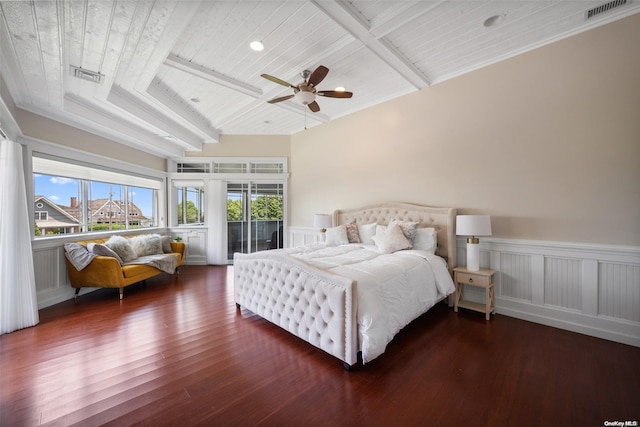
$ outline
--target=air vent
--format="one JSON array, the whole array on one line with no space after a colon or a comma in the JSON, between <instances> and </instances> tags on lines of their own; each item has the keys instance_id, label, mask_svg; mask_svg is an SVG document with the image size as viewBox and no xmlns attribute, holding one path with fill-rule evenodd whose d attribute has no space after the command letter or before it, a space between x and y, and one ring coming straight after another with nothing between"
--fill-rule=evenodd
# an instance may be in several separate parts
<instances>
[{"instance_id":1,"label":"air vent","mask_svg":"<svg viewBox=\"0 0 640 427\"><path fill-rule=\"evenodd\" d=\"M623 6L630 2L630 0L614 0L607 3L591 9L586 12L585 20L587 20L592 18L596 16L609 11L612 9Z\"/></svg>"},{"instance_id":2,"label":"air vent","mask_svg":"<svg viewBox=\"0 0 640 427\"><path fill-rule=\"evenodd\" d=\"M82 67L71 66L71 72L73 76L79 78L90 81L96 83L101 83L104 76L101 73L81 68Z\"/></svg>"}]
</instances>

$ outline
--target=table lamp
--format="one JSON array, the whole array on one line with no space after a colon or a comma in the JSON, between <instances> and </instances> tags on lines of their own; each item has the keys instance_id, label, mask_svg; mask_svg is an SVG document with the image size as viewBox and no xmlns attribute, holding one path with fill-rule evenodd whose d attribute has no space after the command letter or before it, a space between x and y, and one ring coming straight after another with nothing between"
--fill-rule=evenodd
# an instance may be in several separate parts
<instances>
[{"instance_id":1,"label":"table lamp","mask_svg":"<svg viewBox=\"0 0 640 427\"><path fill-rule=\"evenodd\" d=\"M326 229L332 227L332 215L328 214L314 214L314 227L316 228L320 228L322 233L326 232Z\"/></svg>"},{"instance_id":2,"label":"table lamp","mask_svg":"<svg viewBox=\"0 0 640 427\"><path fill-rule=\"evenodd\" d=\"M490 216L486 215L458 215L456 218L456 234L460 236L467 236L467 261L466 268L470 271L478 271L479 267L480 253L478 236L488 236L492 235Z\"/></svg>"}]
</instances>

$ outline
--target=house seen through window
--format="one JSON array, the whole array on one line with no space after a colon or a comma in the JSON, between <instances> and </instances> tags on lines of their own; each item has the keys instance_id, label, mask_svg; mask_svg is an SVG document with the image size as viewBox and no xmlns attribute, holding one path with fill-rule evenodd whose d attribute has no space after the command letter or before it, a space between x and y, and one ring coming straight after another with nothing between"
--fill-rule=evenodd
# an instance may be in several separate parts
<instances>
[{"instance_id":1,"label":"house seen through window","mask_svg":"<svg viewBox=\"0 0 640 427\"><path fill-rule=\"evenodd\" d=\"M124 230L157 226L157 189L122 184L136 179L113 173L103 174L107 177L113 175L113 182L83 179L80 168L69 165L70 175L76 170L76 176L64 176L44 173L48 168L55 172L59 170L58 162L34 158L34 234L38 237L77 233Z\"/></svg>"}]
</instances>

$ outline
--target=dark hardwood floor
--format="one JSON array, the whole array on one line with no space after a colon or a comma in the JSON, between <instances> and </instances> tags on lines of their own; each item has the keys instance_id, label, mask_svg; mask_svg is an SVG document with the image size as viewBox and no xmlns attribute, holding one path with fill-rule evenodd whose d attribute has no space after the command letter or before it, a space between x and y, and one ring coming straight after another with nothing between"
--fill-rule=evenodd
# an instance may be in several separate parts
<instances>
[{"instance_id":1,"label":"dark hardwood floor","mask_svg":"<svg viewBox=\"0 0 640 427\"><path fill-rule=\"evenodd\" d=\"M177 279L167 275L125 289L125 299L119 302L117 290L101 290L80 296L78 304L69 301L41 310L39 326L0 336L1 403L0 426L73 425L96 425L331 426L604 426L606 421L640 421L640 349L499 315L487 323L482 315L464 311L456 314L442 303L401 331L381 357L350 373L344 370L341 362L245 310L235 310L231 268L208 266L183 266Z\"/></svg>"}]
</instances>

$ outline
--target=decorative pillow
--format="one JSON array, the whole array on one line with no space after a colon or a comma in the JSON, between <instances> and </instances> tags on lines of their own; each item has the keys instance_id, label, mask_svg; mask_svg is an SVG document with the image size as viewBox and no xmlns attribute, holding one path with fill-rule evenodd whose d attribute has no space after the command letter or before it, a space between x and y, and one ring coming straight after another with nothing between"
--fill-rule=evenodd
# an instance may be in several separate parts
<instances>
[{"instance_id":1,"label":"decorative pillow","mask_svg":"<svg viewBox=\"0 0 640 427\"><path fill-rule=\"evenodd\" d=\"M379 252L387 254L405 249L409 249L413 246L405 236L400 226L397 224L389 227L379 226L376 229L376 235L372 238L375 243L376 247Z\"/></svg>"},{"instance_id":2,"label":"decorative pillow","mask_svg":"<svg viewBox=\"0 0 640 427\"><path fill-rule=\"evenodd\" d=\"M162 247L162 251L165 253L172 253L173 251L171 246L171 242L172 240L171 236L159 236L161 241Z\"/></svg>"},{"instance_id":3,"label":"decorative pillow","mask_svg":"<svg viewBox=\"0 0 640 427\"><path fill-rule=\"evenodd\" d=\"M339 226L327 229L325 235L325 243L329 246L336 246L346 244L350 243L349 242L347 235L346 225L341 225Z\"/></svg>"},{"instance_id":4,"label":"decorative pillow","mask_svg":"<svg viewBox=\"0 0 640 427\"><path fill-rule=\"evenodd\" d=\"M116 258L121 265L124 264L122 260L118 255L118 254L108 247L102 244L90 243L87 245L87 249L93 254L99 256L104 256Z\"/></svg>"},{"instance_id":5,"label":"decorative pillow","mask_svg":"<svg viewBox=\"0 0 640 427\"><path fill-rule=\"evenodd\" d=\"M353 223L349 223L351 224L346 224L346 228L347 236L349 243L361 243L359 232L357 224Z\"/></svg>"},{"instance_id":6,"label":"decorative pillow","mask_svg":"<svg viewBox=\"0 0 640 427\"><path fill-rule=\"evenodd\" d=\"M111 236L109 240L104 245L113 250L121 259L125 263L133 260L138 257L134 249L128 239L121 236Z\"/></svg>"},{"instance_id":7,"label":"decorative pillow","mask_svg":"<svg viewBox=\"0 0 640 427\"><path fill-rule=\"evenodd\" d=\"M149 255L162 254L163 252L162 243L160 237L156 235L140 235L131 238L130 241L138 257Z\"/></svg>"},{"instance_id":8,"label":"decorative pillow","mask_svg":"<svg viewBox=\"0 0 640 427\"><path fill-rule=\"evenodd\" d=\"M375 223L368 224L358 225L358 230L361 244L371 245L375 244L372 238L376 233L376 228L377 224Z\"/></svg>"},{"instance_id":9,"label":"decorative pillow","mask_svg":"<svg viewBox=\"0 0 640 427\"><path fill-rule=\"evenodd\" d=\"M95 255L89 252L84 246L77 243L68 243L64 244L65 252L65 256L76 269L76 270L80 271L87 267L95 257Z\"/></svg>"},{"instance_id":10,"label":"decorative pillow","mask_svg":"<svg viewBox=\"0 0 640 427\"><path fill-rule=\"evenodd\" d=\"M394 225L399 225L403 233L408 240L413 245L418 227L419 223L417 222L413 222L396 220L392 220L389 224L389 228Z\"/></svg>"},{"instance_id":11,"label":"decorative pillow","mask_svg":"<svg viewBox=\"0 0 640 427\"><path fill-rule=\"evenodd\" d=\"M434 254L437 248L437 233L435 228L428 227L430 228L418 228L413 245L413 249L426 251Z\"/></svg>"}]
</instances>

